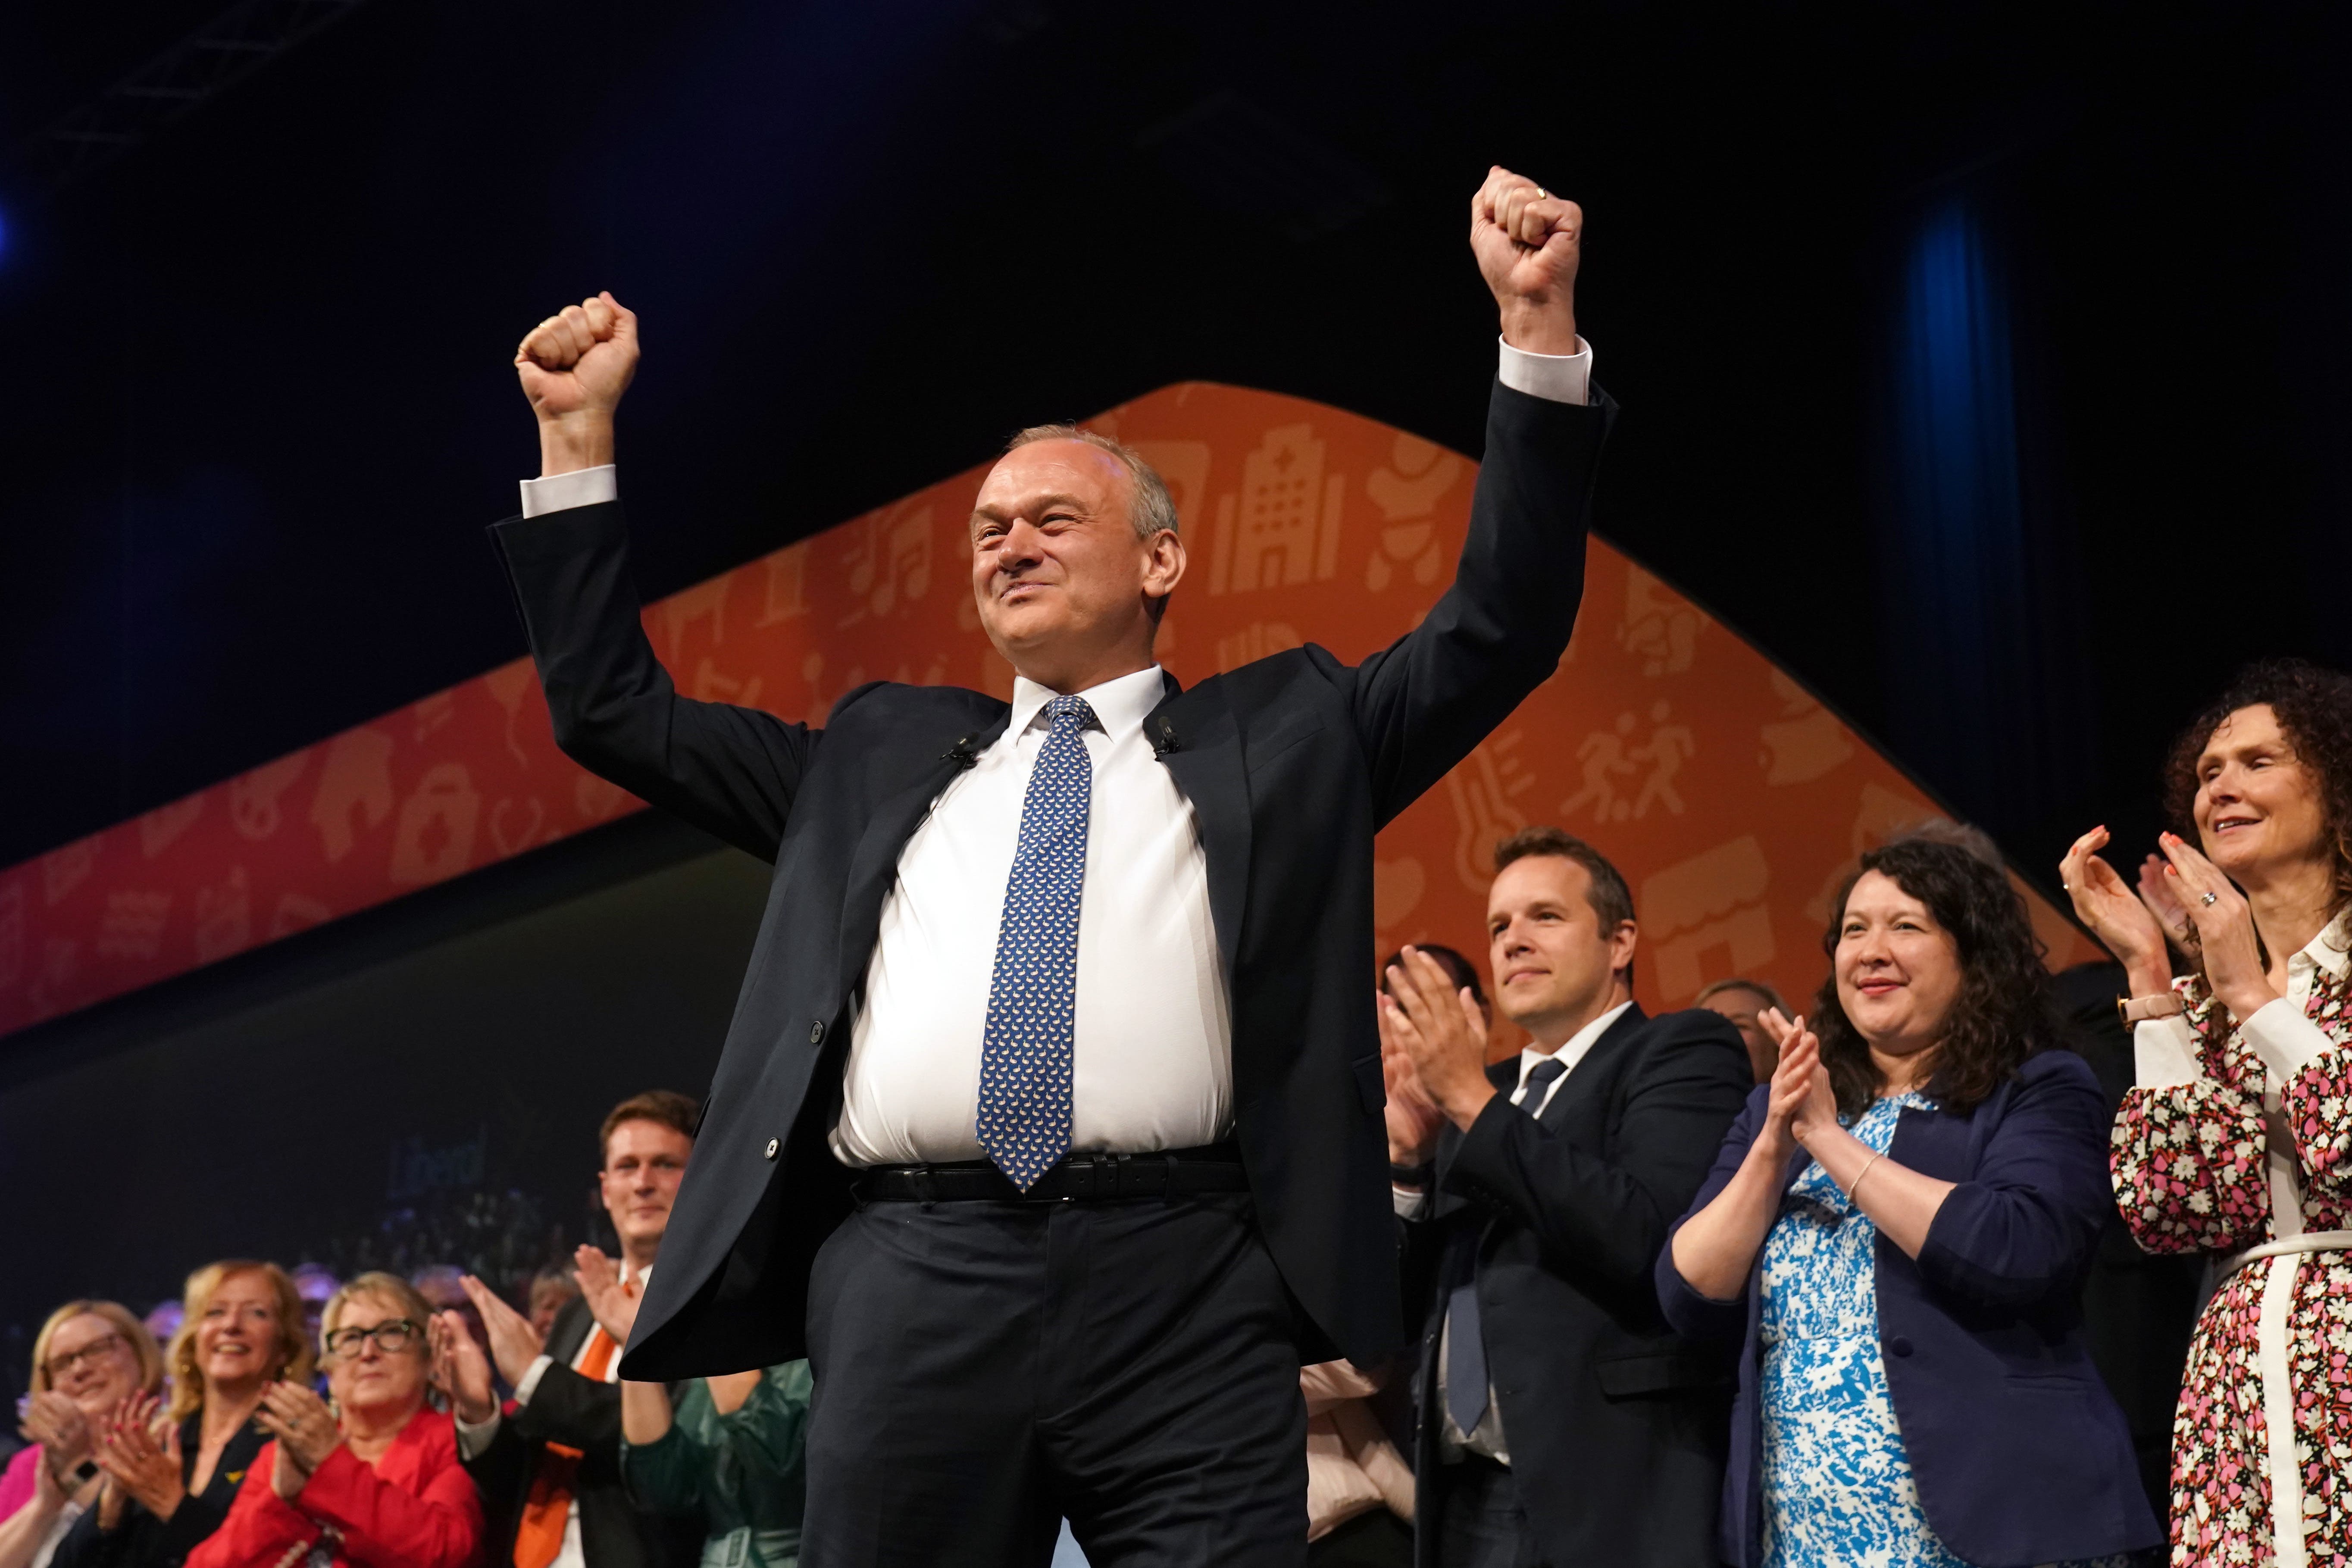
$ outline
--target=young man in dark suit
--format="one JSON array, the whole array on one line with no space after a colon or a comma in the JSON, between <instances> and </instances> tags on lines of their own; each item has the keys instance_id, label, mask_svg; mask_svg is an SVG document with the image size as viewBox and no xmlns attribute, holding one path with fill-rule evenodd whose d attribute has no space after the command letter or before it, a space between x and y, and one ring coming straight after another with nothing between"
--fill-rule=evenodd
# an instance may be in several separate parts
<instances>
[{"instance_id":1,"label":"young man in dark suit","mask_svg":"<svg viewBox=\"0 0 2352 1568\"><path fill-rule=\"evenodd\" d=\"M471 1275L461 1281L478 1315L489 1346L487 1359L457 1312L437 1313L432 1331L437 1376L452 1393L460 1454L499 1533L491 1559L495 1568L683 1568L698 1560L703 1532L699 1521L663 1519L635 1504L621 1475L621 1393L617 1381L618 1349L578 1296L563 1306L543 1342L529 1320ZM694 1143L696 1103L683 1094L653 1089L625 1100L608 1114L600 1131L599 1194L618 1238L623 1289L641 1293L660 1249ZM514 1392L515 1409L502 1412L489 1374L492 1361Z\"/></svg>"},{"instance_id":2,"label":"young man in dark suit","mask_svg":"<svg viewBox=\"0 0 2352 1568\"><path fill-rule=\"evenodd\" d=\"M1533 1037L1516 1061L1485 1064L1486 1028L1469 997L1433 960L1409 948L1386 975L1381 1007L1392 1184L1405 1234L1407 1287L1424 1321L1417 1453L1417 1559L1423 1568L1711 1568L1731 1390L1727 1359L1670 1332L1658 1307L1651 1273L1670 1226L1685 1212L1753 1084L1746 1050L1733 1024L1707 1009L1646 1016L1631 997L1638 929L1625 880L1596 849L1557 828L1532 827L1499 844L1488 909L1494 1006Z\"/></svg>"},{"instance_id":3,"label":"young man in dark suit","mask_svg":"<svg viewBox=\"0 0 2352 1568\"><path fill-rule=\"evenodd\" d=\"M1502 319L1484 464L1454 584L1412 633L1356 666L1310 645L1181 688L1155 664L1152 641L1186 558L1166 489L1132 451L1069 426L1024 431L982 482L970 522L971 582L980 625L1016 673L1013 702L955 688L876 683L849 692L820 730L761 711L680 698L642 631L612 460L614 408L636 365L635 321L606 294L543 321L515 358L541 430L542 474L494 536L516 591L561 746L593 772L776 865L773 887L665 1254L631 1334L626 1375L664 1380L811 1359L806 1568L1045 1564L1064 1516L1095 1564L1296 1565L1305 1552L1302 1361L1381 1362L1402 1337L1382 1150L1378 1034L1360 972L1371 945L1371 835L1456 764L1559 663L1580 596L1586 508L1608 416L1573 317L1581 212L1528 180L1496 168L1472 201L1471 245ZM1078 215L1039 215L1039 243L1070 243L1087 225Z\"/></svg>"}]
</instances>

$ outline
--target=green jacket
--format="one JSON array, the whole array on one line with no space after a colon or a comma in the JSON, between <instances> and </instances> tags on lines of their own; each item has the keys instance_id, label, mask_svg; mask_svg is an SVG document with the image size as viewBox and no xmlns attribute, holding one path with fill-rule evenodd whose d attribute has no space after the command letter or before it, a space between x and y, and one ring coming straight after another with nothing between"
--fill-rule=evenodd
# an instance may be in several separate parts
<instances>
[{"instance_id":1,"label":"green jacket","mask_svg":"<svg viewBox=\"0 0 2352 1568\"><path fill-rule=\"evenodd\" d=\"M716 1412L706 1379L691 1379L677 1400L672 1427L658 1441L643 1447L623 1444L622 1468L628 1488L644 1506L657 1512L701 1517L709 1532L701 1554L702 1568L796 1568L804 1507L805 1437L812 1379L806 1361L793 1361L768 1367L742 1406L724 1416Z\"/></svg>"}]
</instances>

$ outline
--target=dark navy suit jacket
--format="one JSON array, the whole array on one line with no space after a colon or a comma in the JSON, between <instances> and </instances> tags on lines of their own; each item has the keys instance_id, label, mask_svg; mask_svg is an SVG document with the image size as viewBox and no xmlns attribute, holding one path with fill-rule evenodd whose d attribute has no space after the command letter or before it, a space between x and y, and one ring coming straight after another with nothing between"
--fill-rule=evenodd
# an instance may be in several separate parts
<instances>
[{"instance_id":1,"label":"dark navy suit jacket","mask_svg":"<svg viewBox=\"0 0 2352 1568\"><path fill-rule=\"evenodd\" d=\"M1958 1184L1939 1210L1916 1261L1881 1235L1875 1247L1875 1286L1883 1360L1896 1419L1929 1523L1946 1545L1971 1563L1999 1568L2093 1557L2158 1545L2165 1537L2139 1484L2128 1427L2086 1351L2078 1299L2112 1197L2106 1168L2108 1114L2092 1069L2071 1051L2039 1053L1968 1117L1908 1109L1902 1111L1887 1158L1918 1173ZM1725 1303L1698 1295L1675 1270L1670 1243L1655 1268L1665 1318L1687 1336L1743 1341L1721 1522L1724 1555L1739 1568L1763 1563L1759 1387L1760 1291L1754 1272L1741 1299ZM1738 1171L1763 1116L1769 1089L1759 1086L1728 1136L1690 1213L1710 1203Z\"/></svg>"},{"instance_id":2,"label":"dark navy suit jacket","mask_svg":"<svg viewBox=\"0 0 2352 1568\"><path fill-rule=\"evenodd\" d=\"M1661 1319L1652 1279L1655 1259L1753 1079L1738 1034L1723 1016L1699 1008L1649 1017L1633 1005L1602 1033L1536 1116L1510 1104L1517 1058L1489 1068L1497 1093L1466 1131L1444 1128L1430 1217L1404 1224L1406 1279L1424 1330L1416 1461L1421 1567L1436 1568L1443 1529L1436 1370L1444 1309L1452 1287L1475 1281L1487 1363L1513 1466L1529 1532L1546 1563L1633 1568L1716 1568L1710 1517L1720 1489L1730 1381L1728 1346L1685 1341Z\"/></svg>"},{"instance_id":3,"label":"dark navy suit jacket","mask_svg":"<svg viewBox=\"0 0 2352 1568\"><path fill-rule=\"evenodd\" d=\"M1372 952L1372 836L1465 756L1559 665L1580 600L1588 501L1612 407L1550 402L1494 385L1484 456L1454 583L1413 630L1354 665L1310 644L1167 692L1145 733L1193 810L1205 852L1209 900L1231 1006L1235 1133L1265 1242L1299 1308L1306 1357L1378 1364L1403 1340L1382 1115L1383 1085L1365 959ZM507 521L495 528L562 750L603 777L774 864L771 893L688 1171L623 1363L627 1378L662 1380L768 1365L803 1355L808 1280L815 1252L851 1207L847 1170L829 1153L852 1018L902 849L948 783L1008 723L1008 704L978 690L875 682L845 695L822 730L757 710L679 695L643 631L619 501Z\"/></svg>"}]
</instances>

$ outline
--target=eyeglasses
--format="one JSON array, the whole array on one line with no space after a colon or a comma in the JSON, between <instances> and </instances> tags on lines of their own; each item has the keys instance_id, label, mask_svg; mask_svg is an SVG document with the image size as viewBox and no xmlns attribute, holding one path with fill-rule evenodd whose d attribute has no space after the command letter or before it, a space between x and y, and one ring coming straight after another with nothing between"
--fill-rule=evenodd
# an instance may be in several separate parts
<instances>
[{"instance_id":1,"label":"eyeglasses","mask_svg":"<svg viewBox=\"0 0 2352 1568\"><path fill-rule=\"evenodd\" d=\"M381 1354L399 1354L422 1342L425 1331L421 1326L408 1319L391 1320L368 1328L340 1328L323 1336L323 1346L329 1355L346 1359L359 1353L363 1341L373 1340Z\"/></svg>"},{"instance_id":2,"label":"eyeglasses","mask_svg":"<svg viewBox=\"0 0 2352 1568\"><path fill-rule=\"evenodd\" d=\"M52 1357L43 1363L43 1370L52 1384L61 1382L79 1365L85 1363L97 1364L100 1359L109 1355L124 1342L119 1332L109 1332L79 1350Z\"/></svg>"}]
</instances>

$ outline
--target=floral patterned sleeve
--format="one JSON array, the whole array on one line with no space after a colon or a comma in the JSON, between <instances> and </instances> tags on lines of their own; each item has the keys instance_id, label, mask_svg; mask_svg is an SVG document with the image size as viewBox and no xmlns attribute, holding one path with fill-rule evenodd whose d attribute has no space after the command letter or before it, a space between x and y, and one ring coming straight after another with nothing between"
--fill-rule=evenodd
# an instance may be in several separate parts
<instances>
[{"instance_id":1,"label":"floral patterned sleeve","mask_svg":"<svg viewBox=\"0 0 2352 1568\"><path fill-rule=\"evenodd\" d=\"M2258 1085L2244 1085L2223 1047L2227 1014L2191 991L2186 1017L2141 1024L2137 1043L2140 1084L2126 1092L2111 1134L2111 1175L2121 1214L2142 1249L2159 1254L2235 1250L2265 1238L2271 1209L2264 1163L2265 1133Z\"/></svg>"},{"instance_id":2,"label":"floral patterned sleeve","mask_svg":"<svg viewBox=\"0 0 2352 1568\"><path fill-rule=\"evenodd\" d=\"M2283 1117L2301 1165L2307 1222L2314 1210L2339 1216L2352 1207L2352 1011L2341 983L2315 987L2307 1012L2281 998L2249 1017L2242 1031L2280 1091Z\"/></svg>"}]
</instances>

